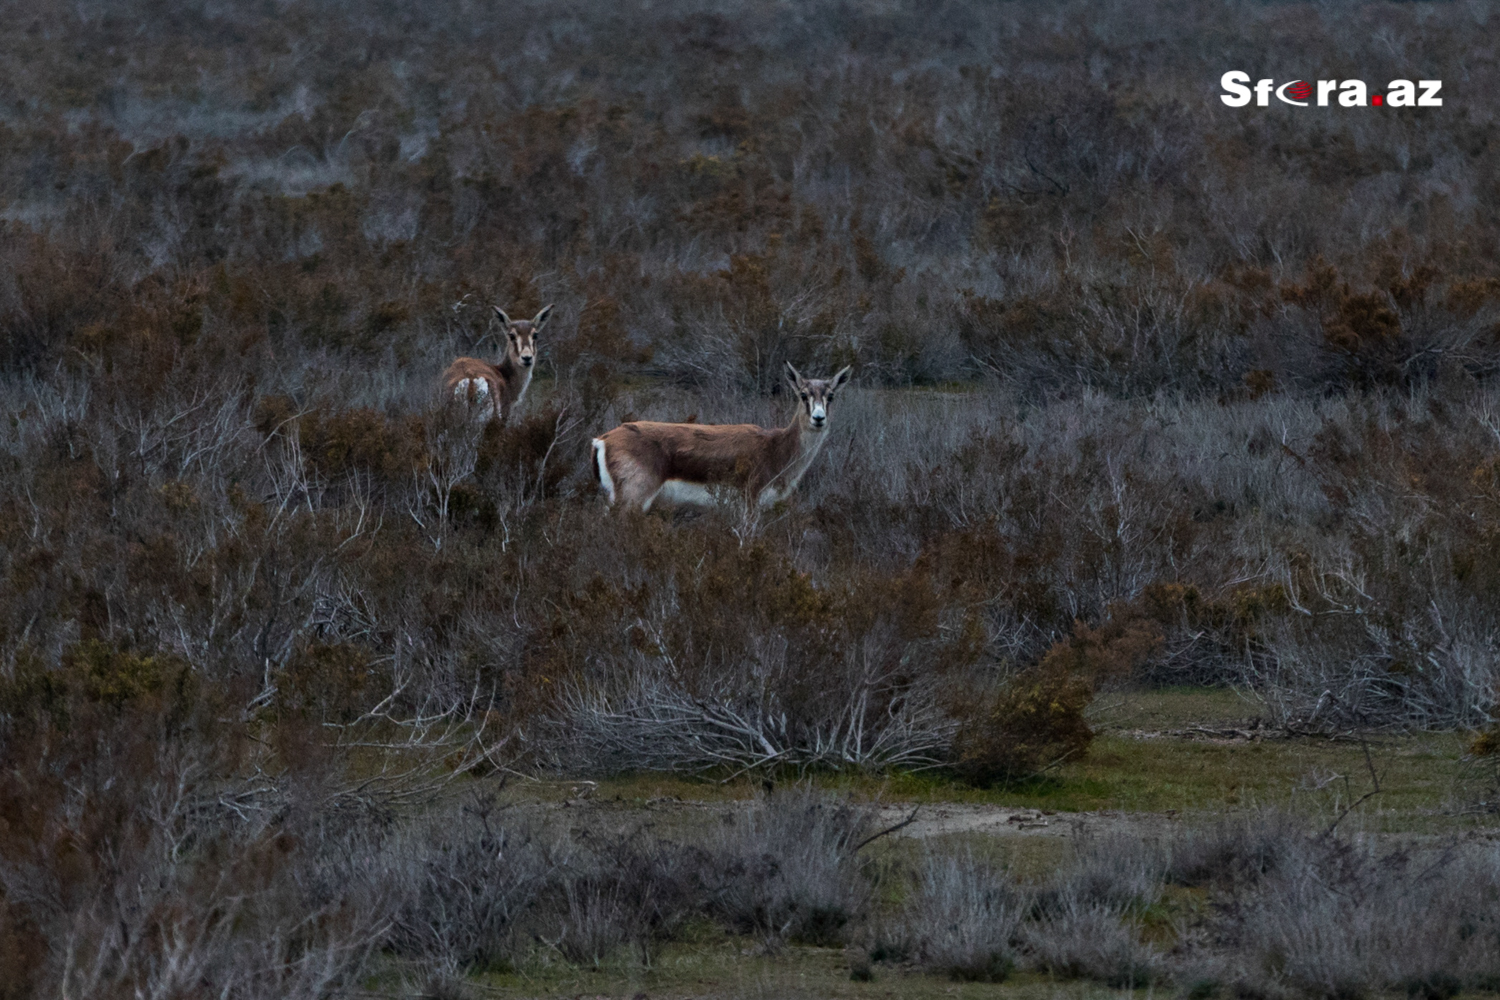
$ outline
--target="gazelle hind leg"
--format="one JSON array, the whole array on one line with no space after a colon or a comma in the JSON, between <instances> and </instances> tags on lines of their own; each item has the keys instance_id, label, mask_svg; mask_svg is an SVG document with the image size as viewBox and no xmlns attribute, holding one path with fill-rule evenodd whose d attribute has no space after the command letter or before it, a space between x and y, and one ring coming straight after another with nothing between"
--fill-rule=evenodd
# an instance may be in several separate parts
<instances>
[{"instance_id":1,"label":"gazelle hind leg","mask_svg":"<svg viewBox=\"0 0 1500 1000\"><path fill-rule=\"evenodd\" d=\"M610 455L607 442L602 439L593 439L595 469L601 485L612 506L637 507L646 511L661 488L662 482L627 455L616 454Z\"/></svg>"},{"instance_id":2,"label":"gazelle hind leg","mask_svg":"<svg viewBox=\"0 0 1500 1000\"><path fill-rule=\"evenodd\" d=\"M647 511L661 489L663 483L643 470L628 462L617 462L614 473L618 499L623 505L639 507L643 511Z\"/></svg>"},{"instance_id":3,"label":"gazelle hind leg","mask_svg":"<svg viewBox=\"0 0 1500 1000\"><path fill-rule=\"evenodd\" d=\"M660 492L661 484L649 482L645 477L628 476L617 479L621 504L627 507L638 507L643 511L649 511L652 503Z\"/></svg>"}]
</instances>

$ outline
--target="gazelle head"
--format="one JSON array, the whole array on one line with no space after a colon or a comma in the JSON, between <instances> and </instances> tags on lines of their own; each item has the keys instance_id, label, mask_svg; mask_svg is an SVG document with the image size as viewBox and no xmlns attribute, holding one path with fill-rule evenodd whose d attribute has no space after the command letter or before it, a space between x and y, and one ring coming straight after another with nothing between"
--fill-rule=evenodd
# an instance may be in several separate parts
<instances>
[{"instance_id":1,"label":"gazelle head","mask_svg":"<svg viewBox=\"0 0 1500 1000\"><path fill-rule=\"evenodd\" d=\"M826 428L832 401L836 392L849 378L851 367L846 366L829 379L806 379L787 361L787 381L799 398L801 416L804 429L812 431L821 431Z\"/></svg>"},{"instance_id":2,"label":"gazelle head","mask_svg":"<svg viewBox=\"0 0 1500 1000\"><path fill-rule=\"evenodd\" d=\"M500 321L506 339L502 346L510 356L524 368L532 368L536 357L536 338L540 333L552 310L553 306L549 304L543 308L530 320L513 321L498 305L492 308Z\"/></svg>"}]
</instances>

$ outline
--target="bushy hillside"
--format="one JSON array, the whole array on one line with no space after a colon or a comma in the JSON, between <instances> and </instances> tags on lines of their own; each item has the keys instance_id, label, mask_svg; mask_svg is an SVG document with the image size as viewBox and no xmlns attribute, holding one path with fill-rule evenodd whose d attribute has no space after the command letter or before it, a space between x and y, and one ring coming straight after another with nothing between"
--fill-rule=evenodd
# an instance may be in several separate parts
<instances>
[{"instance_id":1,"label":"bushy hillside","mask_svg":"<svg viewBox=\"0 0 1500 1000\"><path fill-rule=\"evenodd\" d=\"M979 784L1023 776L1088 748L1084 708L1101 686L1243 683L1298 728L1485 727L1496 710L1500 603L1500 149L1495 148L1496 18L1487 4L504 3L123 2L0 4L0 427L0 857L0 998L80 975L64 943L113 924L99 901L137 876L104 863L128 842L176 852L220 836L263 887L302 877L290 822L363 823L457 771L507 766L571 770L946 767ZM793 499L776 510L607 516L588 472L587 440L624 419L783 422L791 408L778 382L786 360L815 376L852 363L856 381L834 407L832 439ZM556 302L533 391L509 427L476 427L439 396L438 376L455 355L494 351L491 303L528 316ZM1235 68L1258 79L1443 79L1441 108L1226 108L1218 79ZM265 927L292 928L306 913L276 894Z\"/></svg>"}]
</instances>

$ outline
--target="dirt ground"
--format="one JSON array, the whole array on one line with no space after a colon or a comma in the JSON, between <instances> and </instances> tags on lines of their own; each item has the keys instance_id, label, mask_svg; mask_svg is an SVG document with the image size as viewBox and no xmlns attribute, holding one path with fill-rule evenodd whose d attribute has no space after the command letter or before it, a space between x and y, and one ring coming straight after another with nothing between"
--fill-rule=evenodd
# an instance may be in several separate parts
<instances>
[{"instance_id":1,"label":"dirt ground","mask_svg":"<svg viewBox=\"0 0 1500 1000\"><path fill-rule=\"evenodd\" d=\"M890 830L889 836L921 841L951 835L979 835L1007 838L1075 838L1121 833L1144 837L1166 829L1178 819L1179 811L1135 812L1112 810L1074 812L989 804L939 802L905 803L894 802L877 806L876 830ZM571 813L580 827L613 821L621 830L638 826L695 826L751 806L753 799L698 800L669 796L644 801L621 801L599 796L592 782L570 783L562 801L533 801L518 807L525 812L555 820Z\"/></svg>"}]
</instances>

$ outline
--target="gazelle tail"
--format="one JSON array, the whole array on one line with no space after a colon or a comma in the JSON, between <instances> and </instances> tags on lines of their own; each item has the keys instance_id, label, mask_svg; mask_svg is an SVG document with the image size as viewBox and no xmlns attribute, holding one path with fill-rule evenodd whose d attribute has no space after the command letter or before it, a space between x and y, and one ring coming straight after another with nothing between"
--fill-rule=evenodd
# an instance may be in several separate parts
<instances>
[{"instance_id":1,"label":"gazelle tail","mask_svg":"<svg viewBox=\"0 0 1500 1000\"><path fill-rule=\"evenodd\" d=\"M615 484L609 471L606 456L606 445L604 440L600 438L593 438L592 443L594 454L596 476L611 506L615 502L616 496Z\"/></svg>"}]
</instances>

